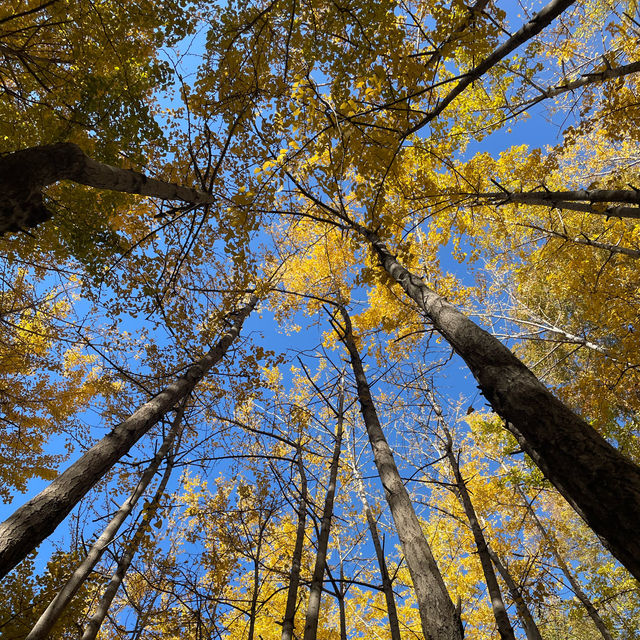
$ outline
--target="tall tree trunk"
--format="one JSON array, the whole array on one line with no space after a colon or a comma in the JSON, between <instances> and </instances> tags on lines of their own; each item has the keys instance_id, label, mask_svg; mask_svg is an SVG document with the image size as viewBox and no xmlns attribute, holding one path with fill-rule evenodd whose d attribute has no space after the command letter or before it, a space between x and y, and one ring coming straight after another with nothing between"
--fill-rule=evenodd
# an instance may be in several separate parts
<instances>
[{"instance_id":1,"label":"tall tree trunk","mask_svg":"<svg viewBox=\"0 0 640 640\"><path fill-rule=\"evenodd\" d=\"M496 339L477 325L432 289L421 279L402 266L376 234L353 222L353 227L370 242L386 271L416 303L437 330L467 364L494 411L501 416L524 450L615 556L636 578L640 579L640 538L637 534L637 524L640 520L640 468L613 447L588 424L549 392L527 367Z\"/></svg>"},{"instance_id":2,"label":"tall tree trunk","mask_svg":"<svg viewBox=\"0 0 640 640\"><path fill-rule=\"evenodd\" d=\"M73 508L112 467L123 456L169 411L187 396L213 366L220 362L239 333L243 323L257 302L257 297L252 294L243 306L232 315L232 324L218 342L201 360L190 366L184 374L135 411L131 416L118 425L59 476L44 490L15 511L0 527L0 579L4 576L55 530Z\"/></svg>"},{"instance_id":3,"label":"tall tree trunk","mask_svg":"<svg viewBox=\"0 0 640 640\"><path fill-rule=\"evenodd\" d=\"M586 610L589 616L600 633L604 640L613 640L610 632L591 601L580 585L565 561L561 554L555 539L546 529L535 512L527 496L520 488L516 486L517 491L523 500L529 514L539 532L547 542L556 562L569 583L573 592Z\"/></svg>"},{"instance_id":4,"label":"tall tree trunk","mask_svg":"<svg viewBox=\"0 0 640 640\"><path fill-rule=\"evenodd\" d=\"M100 628L104 621L116 594L128 570L151 520L157 512L158 507L164 493L174 467L174 456L169 452L166 468L160 483L149 505L145 511L140 524L123 553L119 561L115 572L100 599L96 611L89 619L82 636L80 640L95 640ZM178 423L178 415L174 424ZM183 405L181 412L185 409Z\"/></svg>"},{"instance_id":5,"label":"tall tree trunk","mask_svg":"<svg viewBox=\"0 0 640 640\"><path fill-rule=\"evenodd\" d=\"M498 205L513 203L529 204L533 206L548 206L552 208L572 210L603 215L607 217L640 218L640 206L631 207L611 204L605 207L599 206L593 206L593 203L624 203L640 205L640 193L633 190L614 190L598 189L588 190L582 189L571 191L551 191L511 192L507 191L479 193L474 196L479 200L486 200L493 204ZM634 63L634 67L640 68L640 63Z\"/></svg>"},{"instance_id":6,"label":"tall tree trunk","mask_svg":"<svg viewBox=\"0 0 640 640\"><path fill-rule=\"evenodd\" d=\"M352 444L350 454L352 472L354 475L356 492L361 502L364 511L379 567L382 584L382 588L385 598L389 623L389 628L391 640L401 640L400 629L392 583L389 575L385 557L377 527L377 523L368 501L362 477L356 463L355 454L355 446Z\"/></svg>"},{"instance_id":7,"label":"tall tree trunk","mask_svg":"<svg viewBox=\"0 0 640 640\"><path fill-rule=\"evenodd\" d=\"M458 497L463 507L472 533L487 586L492 609L500 637L504 640L516 640L506 609L500 588L489 553L487 544L468 490L460 469L459 462L453 450L453 440L452 435L443 417L441 407L430 390L428 396L437 418L438 424L445 437L445 454L449 463L454 476Z\"/></svg>"},{"instance_id":8,"label":"tall tree trunk","mask_svg":"<svg viewBox=\"0 0 640 640\"><path fill-rule=\"evenodd\" d=\"M260 590L260 567L262 547L264 542L264 537L266 528L271 517L271 513L269 513L263 523L258 515L259 520L258 537L255 549L252 549L254 565L253 578L253 585L252 594L249 612L249 626L247 640L254 640L259 596Z\"/></svg>"},{"instance_id":9,"label":"tall tree trunk","mask_svg":"<svg viewBox=\"0 0 640 640\"><path fill-rule=\"evenodd\" d=\"M310 587L309 599L305 622L304 640L316 640L321 598L325 571L332 516L337 483L337 478L342 441L344 416L344 382L341 376L339 389L335 443L330 470L329 482L325 498L318 541L316 559Z\"/></svg>"},{"instance_id":10,"label":"tall tree trunk","mask_svg":"<svg viewBox=\"0 0 640 640\"><path fill-rule=\"evenodd\" d=\"M212 196L201 191L148 177L140 173L115 167L98 162L90 158L74 143L58 143L50 145L28 148L0 158L0 236L9 231L19 231L26 227L32 228L53 216L43 203L42 188L61 180L69 180L96 188L149 196L170 200L180 200L196 205L214 202Z\"/></svg>"},{"instance_id":11,"label":"tall tree trunk","mask_svg":"<svg viewBox=\"0 0 640 640\"><path fill-rule=\"evenodd\" d=\"M494 565L495 565L508 588L511 598L515 604L518 615L526 634L527 640L543 640L539 630L519 587L505 565L501 561L495 552L488 546L488 552Z\"/></svg>"},{"instance_id":12,"label":"tall tree trunk","mask_svg":"<svg viewBox=\"0 0 640 640\"><path fill-rule=\"evenodd\" d=\"M344 570L342 560L340 566L340 574L339 578L340 582L339 599L338 598L339 609L340 631L340 640L347 640L348 636L347 631L346 608L345 605Z\"/></svg>"},{"instance_id":13,"label":"tall tree trunk","mask_svg":"<svg viewBox=\"0 0 640 640\"><path fill-rule=\"evenodd\" d=\"M85 558L77 567L67 582L57 594L33 627L26 640L42 640L47 637L52 628L77 591L87 578L117 533L121 526L129 515L148 486L163 460L168 456L170 449L181 428L185 404L183 401L178 408L173 424L156 455L143 474L133 492L121 506L102 533L94 543Z\"/></svg>"},{"instance_id":14,"label":"tall tree trunk","mask_svg":"<svg viewBox=\"0 0 640 640\"><path fill-rule=\"evenodd\" d=\"M295 615L298 596L298 592L305 536L306 520L306 514L308 502L308 490L301 443L299 443L297 450L297 462L300 479L300 499L298 504L296 537L289 577L289 582L282 634L282 640L292 640L295 621Z\"/></svg>"},{"instance_id":15,"label":"tall tree trunk","mask_svg":"<svg viewBox=\"0 0 640 640\"><path fill-rule=\"evenodd\" d=\"M382 431L358 350L353 336L350 318L344 308L339 308L345 325L341 327L334 321L333 326L349 352L362 413L372 449L375 462L395 524L414 587L423 631L426 640L461 640L463 632L459 616L446 588L396 465L390 448Z\"/></svg>"}]
</instances>

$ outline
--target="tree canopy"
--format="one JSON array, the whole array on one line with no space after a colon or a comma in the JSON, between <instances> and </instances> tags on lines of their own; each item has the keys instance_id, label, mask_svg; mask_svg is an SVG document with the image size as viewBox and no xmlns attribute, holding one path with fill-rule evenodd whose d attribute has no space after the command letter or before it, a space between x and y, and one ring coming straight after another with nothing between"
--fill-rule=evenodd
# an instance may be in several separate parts
<instances>
[{"instance_id":1,"label":"tree canopy","mask_svg":"<svg viewBox=\"0 0 640 640\"><path fill-rule=\"evenodd\" d=\"M640 17L636 0L554 0L527 4L489 0L380 0L138 1L7 0L0 8L0 492L4 505L0 536L0 634L10 640L48 638L407 639L630 639L640 634L640 342L636 335L640 305L640 110Z\"/></svg>"}]
</instances>

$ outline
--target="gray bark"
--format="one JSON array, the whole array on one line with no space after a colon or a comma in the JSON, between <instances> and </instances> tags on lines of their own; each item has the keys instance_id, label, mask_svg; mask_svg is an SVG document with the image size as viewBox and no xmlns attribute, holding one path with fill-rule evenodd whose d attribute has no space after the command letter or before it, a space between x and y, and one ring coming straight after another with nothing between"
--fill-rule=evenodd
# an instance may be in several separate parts
<instances>
[{"instance_id":1,"label":"gray bark","mask_svg":"<svg viewBox=\"0 0 640 640\"><path fill-rule=\"evenodd\" d=\"M515 604L518 615L526 634L527 640L543 640L539 630L520 589L508 570L493 550L488 546L488 551L492 561L506 584L511 598Z\"/></svg>"},{"instance_id":2,"label":"gray bark","mask_svg":"<svg viewBox=\"0 0 640 640\"><path fill-rule=\"evenodd\" d=\"M572 210L611 217L631 218L636 219L640 218L640 207L635 207L610 204L605 207L593 205L595 204L612 203L640 204L640 193L632 190L609 190L593 189L595 190L557 191L510 192L506 190L499 192L490 192L475 194L469 194L480 200L486 200L497 206L515 203L528 204L534 206L546 206L558 209Z\"/></svg>"},{"instance_id":3,"label":"gray bark","mask_svg":"<svg viewBox=\"0 0 640 640\"><path fill-rule=\"evenodd\" d=\"M308 499L308 492L306 475L302 455L302 446L299 445L297 451L297 461L300 478L300 499L298 504L296 538L289 577L289 582L282 634L282 640L292 640L295 621L295 616L298 594L305 536L306 514Z\"/></svg>"},{"instance_id":4,"label":"gray bark","mask_svg":"<svg viewBox=\"0 0 640 640\"><path fill-rule=\"evenodd\" d=\"M420 278L403 267L376 234L356 223L350 224L370 242L386 271L415 302L435 328L466 363L495 412L502 417L522 448L616 557L635 577L640 579L640 538L637 534L637 524L640 520L640 468L613 447L588 424L547 390L531 371L498 340L482 329L432 289Z\"/></svg>"},{"instance_id":5,"label":"gray bark","mask_svg":"<svg viewBox=\"0 0 640 640\"><path fill-rule=\"evenodd\" d=\"M101 626L104 621L116 594L123 581L125 576L138 549L143 536L148 527L151 520L155 515L173 470L174 458L167 448L167 465L159 485L149 506L145 512L141 522L130 542L125 549L119 561L115 572L100 599L96 610L88 621L83 634L80 640L95 640ZM182 416L178 414L174 423L174 429L179 430L178 424ZM184 403L179 411L184 412Z\"/></svg>"},{"instance_id":6,"label":"gray bark","mask_svg":"<svg viewBox=\"0 0 640 640\"><path fill-rule=\"evenodd\" d=\"M449 463L454 476L458 496L467 517L477 550L487 587L492 609L500 637L504 640L515 640L514 632L509 619L502 595L489 553L487 544L468 490L460 469L458 460L453 450L453 442L452 435L443 417L441 408L432 393L428 392L429 399L437 418L438 423L445 436L445 454Z\"/></svg>"},{"instance_id":7,"label":"gray bark","mask_svg":"<svg viewBox=\"0 0 640 640\"><path fill-rule=\"evenodd\" d=\"M550 206L561 201L583 201L603 203L609 203L614 202L630 204L640 204L640 192L633 190L609 189L577 189L579 190L557 191L542 190L525 192L511 192L507 190L474 194L478 198L490 200L495 203L502 204L509 202L530 203L543 202Z\"/></svg>"},{"instance_id":8,"label":"gray bark","mask_svg":"<svg viewBox=\"0 0 640 640\"><path fill-rule=\"evenodd\" d=\"M381 576L382 588L385 598L387 610L391 640L401 640L399 623L392 582L389 575L388 569L377 526L376 520L368 502L362 477L356 463L354 447L352 447L350 454L351 462L351 467L354 475L356 487L356 492L359 497L364 510L369 530L372 540Z\"/></svg>"},{"instance_id":9,"label":"gray bark","mask_svg":"<svg viewBox=\"0 0 640 640\"><path fill-rule=\"evenodd\" d=\"M182 417L184 410L184 402L177 410L177 414L173 424L156 455L141 477L137 485L132 493L118 510L102 533L94 543L83 561L78 565L69 579L52 601L33 627L25 640L41 640L45 639L58 619L77 591L87 578L109 545L113 540L121 526L130 514L140 498L144 493L160 465L168 454L181 426Z\"/></svg>"},{"instance_id":10,"label":"gray bark","mask_svg":"<svg viewBox=\"0 0 640 640\"><path fill-rule=\"evenodd\" d=\"M187 396L213 366L220 362L239 333L243 323L257 302L257 297L253 294L232 316L232 323L217 344L201 359L189 367L184 374L135 411L131 416L116 426L78 460L71 465L43 491L14 512L0 527L0 579L4 576L55 530L73 508L112 467L123 456L164 416L177 404Z\"/></svg>"},{"instance_id":11,"label":"gray bark","mask_svg":"<svg viewBox=\"0 0 640 640\"><path fill-rule=\"evenodd\" d=\"M439 101L438 105L407 131L406 135L416 132L434 119L458 96L470 85L481 78L486 72L524 43L539 33L566 9L573 4L576 0L552 0L488 57L469 71L464 74L459 82L443 99Z\"/></svg>"},{"instance_id":12,"label":"gray bark","mask_svg":"<svg viewBox=\"0 0 640 640\"><path fill-rule=\"evenodd\" d=\"M592 84L600 83L640 72L640 61L638 61L614 68L609 66L601 71L587 73L572 81L567 81L561 84L545 88L540 88L536 87L540 92L540 96L531 99L521 104L517 105L520 109L525 107L529 108L546 99L554 97L583 87Z\"/></svg>"},{"instance_id":13,"label":"gray bark","mask_svg":"<svg viewBox=\"0 0 640 640\"><path fill-rule=\"evenodd\" d=\"M251 551L254 564L253 575L253 583L252 594L249 612L249 626L247 640L254 640L255 634L255 627L257 616L259 593L260 595L260 578L261 556L262 548L264 541L265 532L272 514L272 512L268 512L263 522L259 514L257 545Z\"/></svg>"},{"instance_id":14,"label":"gray bark","mask_svg":"<svg viewBox=\"0 0 640 640\"><path fill-rule=\"evenodd\" d=\"M364 371L361 359L353 337L350 319L345 310L341 309L345 327L338 327L334 321L334 327L349 352L356 383L361 409L377 468L394 521L414 587L423 631L426 640L462 640L463 632L459 615L450 597L396 465L393 455L382 430Z\"/></svg>"},{"instance_id":15,"label":"gray bark","mask_svg":"<svg viewBox=\"0 0 640 640\"><path fill-rule=\"evenodd\" d=\"M334 501L336 490L343 431L344 411L344 395L343 382L341 378L339 390L335 444L330 469L329 482L325 498L317 547L317 554L311 582L308 605L305 622L304 640L316 640L322 590L326 565L328 544L330 532Z\"/></svg>"},{"instance_id":16,"label":"gray bark","mask_svg":"<svg viewBox=\"0 0 640 640\"><path fill-rule=\"evenodd\" d=\"M74 143L59 143L50 145L28 148L0 158L0 236L7 232L31 228L50 218L52 214L43 203L42 188L62 180L69 180L96 188L142 195L169 200L180 200L196 205L213 203L212 195L194 189L148 177L140 173L107 165L91 159Z\"/></svg>"}]
</instances>

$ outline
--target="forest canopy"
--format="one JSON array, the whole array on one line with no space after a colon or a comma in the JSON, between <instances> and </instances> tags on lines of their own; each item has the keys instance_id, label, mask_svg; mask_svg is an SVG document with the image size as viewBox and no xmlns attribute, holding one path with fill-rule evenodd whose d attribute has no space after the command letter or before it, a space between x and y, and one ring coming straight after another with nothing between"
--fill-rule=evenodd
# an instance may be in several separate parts
<instances>
[{"instance_id":1,"label":"forest canopy","mask_svg":"<svg viewBox=\"0 0 640 640\"><path fill-rule=\"evenodd\" d=\"M640 635L640 341L636 335L640 305L640 15L636 0L522 2L443 0L229 0L6 0L0 7L0 517L0 636L4 639L348 639L632 640Z\"/></svg>"}]
</instances>

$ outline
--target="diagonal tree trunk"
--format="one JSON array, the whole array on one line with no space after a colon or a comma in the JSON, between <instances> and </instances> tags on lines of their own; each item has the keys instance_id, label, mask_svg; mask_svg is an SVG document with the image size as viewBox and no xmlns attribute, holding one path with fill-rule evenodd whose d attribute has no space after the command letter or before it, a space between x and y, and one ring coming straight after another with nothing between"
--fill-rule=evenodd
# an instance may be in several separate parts
<instances>
[{"instance_id":1,"label":"diagonal tree trunk","mask_svg":"<svg viewBox=\"0 0 640 640\"><path fill-rule=\"evenodd\" d=\"M399 472L381 427L358 350L352 333L351 322L346 310L339 307L345 326L341 328L334 319L333 326L349 352L356 383L362 413L378 471L394 521L415 590L423 632L426 640L461 640L463 633L459 615L449 595Z\"/></svg>"},{"instance_id":2,"label":"diagonal tree trunk","mask_svg":"<svg viewBox=\"0 0 640 640\"><path fill-rule=\"evenodd\" d=\"M506 567L494 551L488 546L488 552L493 562L508 588L511 598L515 604L518 615L526 634L527 640L543 640L538 628L520 589Z\"/></svg>"},{"instance_id":3,"label":"diagonal tree trunk","mask_svg":"<svg viewBox=\"0 0 640 640\"><path fill-rule=\"evenodd\" d=\"M41 640L45 639L58 619L77 591L87 578L117 533L121 526L129 515L148 486L160 465L167 456L173 443L181 428L184 406L184 401L177 409L177 413L172 426L156 455L143 474L133 492L121 506L102 533L94 543L85 558L77 567L67 582L58 593L40 617L25 640Z\"/></svg>"},{"instance_id":4,"label":"diagonal tree trunk","mask_svg":"<svg viewBox=\"0 0 640 640\"><path fill-rule=\"evenodd\" d=\"M406 135L416 132L434 119L443 112L446 107L469 86L474 82L478 80L489 70L520 46L539 33L564 11L576 1L574 0L552 0L536 14L505 42L501 45L490 55L462 76L460 80L452 90L438 102L437 106L429 112L416 124L407 131Z\"/></svg>"},{"instance_id":5,"label":"diagonal tree trunk","mask_svg":"<svg viewBox=\"0 0 640 640\"><path fill-rule=\"evenodd\" d=\"M300 442L297 449L297 462L300 479L300 499L298 504L296 537L289 578L289 582L282 634L282 640L292 640L295 621L295 616L298 594L305 536L306 516L308 501L308 492L307 481L302 454L302 447Z\"/></svg>"},{"instance_id":6,"label":"diagonal tree trunk","mask_svg":"<svg viewBox=\"0 0 640 640\"><path fill-rule=\"evenodd\" d=\"M392 582L390 578L385 557L378 530L376 520L369 504L366 494L363 480L356 463L355 452L355 446L352 446L350 452L351 468L355 478L356 488L356 492L362 504L376 555L381 576L382 588L385 598L387 610L391 640L401 640L401 636L397 611Z\"/></svg>"},{"instance_id":7,"label":"diagonal tree trunk","mask_svg":"<svg viewBox=\"0 0 640 640\"><path fill-rule=\"evenodd\" d=\"M320 530L318 537L318 546L315 564L311 582L308 606L306 616L303 640L315 640L317 636L317 631L322 590L326 565L327 553L336 488L342 442L344 415L344 385L342 376L339 385L339 389L335 443L330 470L330 476L323 511Z\"/></svg>"},{"instance_id":8,"label":"diagonal tree trunk","mask_svg":"<svg viewBox=\"0 0 640 640\"><path fill-rule=\"evenodd\" d=\"M58 143L50 145L28 148L0 158L0 236L9 231L19 231L26 227L32 228L51 217L52 213L44 206L42 194L43 188L61 180L69 180L96 188L143 195L168 200L180 200L196 205L213 203L212 196L201 191L148 177L140 173L103 164L88 157L75 143Z\"/></svg>"},{"instance_id":9,"label":"diagonal tree trunk","mask_svg":"<svg viewBox=\"0 0 640 640\"><path fill-rule=\"evenodd\" d=\"M458 496L467 517L477 550L487 587L492 609L500 637L504 640L515 640L515 635L508 616L502 595L489 553L487 544L468 490L460 469L459 462L453 450L453 440L452 435L443 417L441 408L431 391L428 391L429 400L434 410L439 426L445 437L445 454L449 463L454 476Z\"/></svg>"},{"instance_id":10,"label":"diagonal tree trunk","mask_svg":"<svg viewBox=\"0 0 640 640\"><path fill-rule=\"evenodd\" d=\"M218 342L202 359L191 365L183 375L141 406L128 418L116 426L78 460L71 465L43 491L15 511L0 527L0 579L4 576L55 530L73 508L112 467L123 456L160 420L178 403L186 398L212 367L222 360L228 349L239 334L244 321L257 303L257 297L253 294L232 316L232 324Z\"/></svg>"},{"instance_id":11,"label":"diagonal tree trunk","mask_svg":"<svg viewBox=\"0 0 640 640\"><path fill-rule=\"evenodd\" d=\"M481 328L432 289L420 278L402 266L376 234L356 222L350 222L351 226L369 241L387 272L415 302L435 328L466 363L479 384L480 389L496 413L502 417L522 448L616 557L636 578L640 578L640 538L637 534L637 524L640 520L640 468L613 447L588 424L547 390L534 374L499 341Z\"/></svg>"},{"instance_id":12,"label":"diagonal tree trunk","mask_svg":"<svg viewBox=\"0 0 640 640\"><path fill-rule=\"evenodd\" d=\"M96 611L89 619L82 636L80 640L95 640L98 633L110 608L114 598L125 577L146 530L155 515L173 470L174 462L174 455L168 449L167 465L159 485L149 505L146 509L141 522L131 540L125 549L119 561L115 572L100 599ZM178 424L182 415L177 415L174 427ZM184 403L179 411L184 412Z\"/></svg>"}]
</instances>

